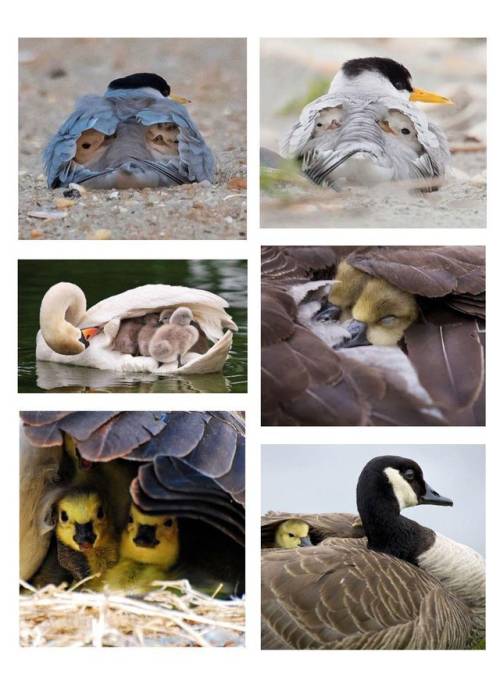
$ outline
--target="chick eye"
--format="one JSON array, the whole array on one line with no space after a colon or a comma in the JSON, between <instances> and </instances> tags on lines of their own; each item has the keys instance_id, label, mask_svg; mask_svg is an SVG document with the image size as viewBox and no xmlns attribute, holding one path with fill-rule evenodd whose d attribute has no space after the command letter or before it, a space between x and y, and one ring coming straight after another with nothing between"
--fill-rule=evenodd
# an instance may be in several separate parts
<instances>
[{"instance_id":1,"label":"chick eye","mask_svg":"<svg viewBox=\"0 0 500 677\"><path fill-rule=\"evenodd\" d=\"M410 130L407 128L402 128L401 131L401 133L405 135L409 135L410 134Z\"/></svg>"},{"instance_id":2,"label":"chick eye","mask_svg":"<svg viewBox=\"0 0 500 677\"><path fill-rule=\"evenodd\" d=\"M323 125L323 123L319 122L315 125L318 127L322 127Z\"/></svg>"},{"instance_id":3,"label":"chick eye","mask_svg":"<svg viewBox=\"0 0 500 677\"><path fill-rule=\"evenodd\" d=\"M410 469L407 469L403 474L404 478L408 480L413 480L415 476L414 470Z\"/></svg>"},{"instance_id":4,"label":"chick eye","mask_svg":"<svg viewBox=\"0 0 500 677\"><path fill-rule=\"evenodd\" d=\"M60 518L62 522L67 522L68 520L68 516L67 512L63 510L60 514Z\"/></svg>"},{"instance_id":5,"label":"chick eye","mask_svg":"<svg viewBox=\"0 0 500 677\"><path fill-rule=\"evenodd\" d=\"M98 519L102 519L104 516L104 511L102 506L100 506L97 511L97 517Z\"/></svg>"},{"instance_id":6,"label":"chick eye","mask_svg":"<svg viewBox=\"0 0 500 677\"><path fill-rule=\"evenodd\" d=\"M295 535L294 534L289 532L288 535L289 537L293 538Z\"/></svg>"},{"instance_id":7,"label":"chick eye","mask_svg":"<svg viewBox=\"0 0 500 677\"><path fill-rule=\"evenodd\" d=\"M379 320L379 323L383 325L389 325L393 324L396 320L396 316L392 315L389 315L384 317Z\"/></svg>"},{"instance_id":8,"label":"chick eye","mask_svg":"<svg viewBox=\"0 0 500 677\"><path fill-rule=\"evenodd\" d=\"M91 146L91 144L87 142L86 142L82 144L82 148L87 149L89 149Z\"/></svg>"},{"instance_id":9,"label":"chick eye","mask_svg":"<svg viewBox=\"0 0 500 677\"><path fill-rule=\"evenodd\" d=\"M171 519L166 519L164 523L165 526L170 527L173 525L173 520Z\"/></svg>"},{"instance_id":10,"label":"chick eye","mask_svg":"<svg viewBox=\"0 0 500 677\"><path fill-rule=\"evenodd\" d=\"M133 519L131 515L129 515L128 518L128 522L129 524L133 522Z\"/></svg>"}]
</instances>

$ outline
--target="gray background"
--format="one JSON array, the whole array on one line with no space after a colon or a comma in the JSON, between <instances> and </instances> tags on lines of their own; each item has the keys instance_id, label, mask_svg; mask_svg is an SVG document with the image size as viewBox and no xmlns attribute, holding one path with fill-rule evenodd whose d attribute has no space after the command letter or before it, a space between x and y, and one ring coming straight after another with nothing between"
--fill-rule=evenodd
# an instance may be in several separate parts
<instances>
[{"instance_id":1,"label":"gray background","mask_svg":"<svg viewBox=\"0 0 500 677\"><path fill-rule=\"evenodd\" d=\"M483 554L485 550L485 460L484 447L479 445L265 445L262 451L262 512L277 510L296 512L357 512L355 494L357 479L364 465L375 456L390 454L411 458L422 467L425 479L433 489L454 501L454 507L419 506L405 510L405 515L449 537L472 547Z\"/></svg>"}]
</instances>

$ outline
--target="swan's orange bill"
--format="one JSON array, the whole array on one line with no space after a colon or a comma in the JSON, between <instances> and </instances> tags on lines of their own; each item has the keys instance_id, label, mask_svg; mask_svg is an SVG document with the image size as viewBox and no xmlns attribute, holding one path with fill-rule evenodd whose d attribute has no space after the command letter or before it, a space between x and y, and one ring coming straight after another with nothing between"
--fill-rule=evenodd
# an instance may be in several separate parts
<instances>
[{"instance_id":1,"label":"swan's orange bill","mask_svg":"<svg viewBox=\"0 0 500 677\"><path fill-rule=\"evenodd\" d=\"M96 334L100 332L100 328L96 327L92 327L90 328L82 329L82 333L85 339L88 340L95 336Z\"/></svg>"},{"instance_id":2,"label":"swan's orange bill","mask_svg":"<svg viewBox=\"0 0 500 677\"><path fill-rule=\"evenodd\" d=\"M409 99L411 101L417 101L429 103L442 104L453 104L452 100L435 93L430 92L422 89L415 88L411 93Z\"/></svg>"}]
</instances>

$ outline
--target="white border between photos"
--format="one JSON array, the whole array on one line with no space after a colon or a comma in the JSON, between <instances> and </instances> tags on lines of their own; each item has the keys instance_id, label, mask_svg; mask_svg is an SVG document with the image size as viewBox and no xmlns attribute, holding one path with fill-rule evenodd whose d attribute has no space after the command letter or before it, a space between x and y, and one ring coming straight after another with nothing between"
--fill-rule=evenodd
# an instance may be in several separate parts
<instances>
[{"instance_id":1,"label":"white border between photos","mask_svg":"<svg viewBox=\"0 0 500 677\"><path fill-rule=\"evenodd\" d=\"M500 291L496 255L499 250L498 161L498 65L492 65L488 92L490 173L489 177L488 230L327 230L258 230L259 66L259 37L376 36L488 36L489 64L499 64L499 21L492 2L477 0L471 5L421 0L413 3L389 0L381 4L366 0L350 4L319 0L310 5L298 0L278 0L249 4L226 0L192 0L187 7L155 1L142 5L127 0L87 1L82 5L50 0L43 3L27 0L4 11L1 46L3 75L2 129L17 127L17 38L21 36L248 37L248 156L249 178L247 243L234 241L102 242L17 242L17 136L6 135L2 155L2 284L3 292L2 355L7 355L3 387L3 403L7 432L3 437L3 535L4 555L1 559L3 590L0 634L4 672L28 672L39 676L69 673L74 677L118 672L123 676L153 671L176 672L183 675L254 675L258 671L280 671L292 677L311 671L369 671L371 676L402 673L409 676L445 670L459 676L476 668L490 675L498 664L500 592L497 573L500 569L497 508L500 426L495 378L500 372L496 343L499 336L495 292ZM92 651L19 649L18 640L17 550L18 462L18 409L104 409L118 407L122 409L233 409L247 411L247 648L219 650L181 649L121 649ZM337 443L487 443L488 650L484 652L341 652L259 652L260 443ZM488 244L489 329L487 429L356 428L260 429L259 367L260 363L260 244L400 244ZM248 258L249 395L114 395L17 395L17 301L16 297L17 259L32 258Z\"/></svg>"}]
</instances>

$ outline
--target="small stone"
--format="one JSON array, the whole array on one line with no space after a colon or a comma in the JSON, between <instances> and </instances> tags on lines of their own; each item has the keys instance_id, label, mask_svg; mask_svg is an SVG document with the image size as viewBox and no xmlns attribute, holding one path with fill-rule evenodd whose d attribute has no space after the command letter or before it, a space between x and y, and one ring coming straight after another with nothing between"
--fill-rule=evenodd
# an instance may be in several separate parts
<instances>
[{"instance_id":1,"label":"small stone","mask_svg":"<svg viewBox=\"0 0 500 677\"><path fill-rule=\"evenodd\" d=\"M43 238L43 232L39 230L33 229L30 234L31 239L36 239Z\"/></svg>"},{"instance_id":2,"label":"small stone","mask_svg":"<svg viewBox=\"0 0 500 677\"><path fill-rule=\"evenodd\" d=\"M247 188L247 183L246 179L239 177L234 177L229 180L227 186L232 190L243 190Z\"/></svg>"},{"instance_id":3,"label":"small stone","mask_svg":"<svg viewBox=\"0 0 500 677\"><path fill-rule=\"evenodd\" d=\"M111 239L111 234L112 236L111 230L107 229L97 229L89 234L87 238L87 239L100 240L107 240Z\"/></svg>"},{"instance_id":4,"label":"small stone","mask_svg":"<svg viewBox=\"0 0 500 677\"><path fill-rule=\"evenodd\" d=\"M199 181L199 186L204 187L210 187L212 186L211 182L206 179L200 182Z\"/></svg>"},{"instance_id":5,"label":"small stone","mask_svg":"<svg viewBox=\"0 0 500 677\"><path fill-rule=\"evenodd\" d=\"M226 218L224 219L227 224L232 224L234 220L231 216L226 216L228 217L224 217Z\"/></svg>"},{"instance_id":6,"label":"small stone","mask_svg":"<svg viewBox=\"0 0 500 677\"><path fill-rule=\"evenodd\" d=\"M74 200L66 198L68 197L62 197L64 198L59 198L54 201L54 203L57 209L68 209L72 207L78 203Z\"/></svg>"},{"instance_id":7,"label":"small stone","mask_svg":"<svg viewBox=\"0 0 500 677\"><path fill-rule=\"evenodd\" d=\"M37 210L28 212L28 216L38 219L47 220L47 221L64 218L66 216L66 212L62 211L52 210Z\"/></svg>"},{"instance_id":8,"label":"small stone","mask_svg":"<svg viewBox=\"0 0 500 677\"><path fill-rule=\"evenodd\" d=\"M73 190L77 192L81 195L82 195L88 191L81 185L76 183L70 183L68 187L71 190Z\"/></svg>"},{"instance_id":9,"label":"small stone","mask_svg":"<svg viewBox=\"0 0 500 677\"><path fill-rule=\"evenodd\" d=\"M119 198L119 192L116 190L114 190L107 195L107 199L110 200L114 200Z\"/></svg>"}]
</instances>

